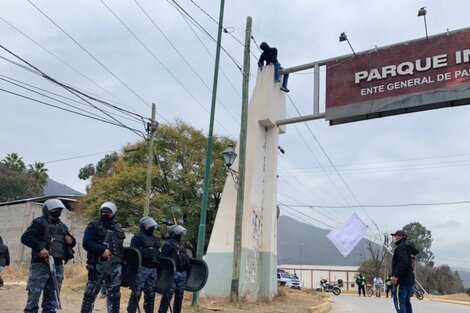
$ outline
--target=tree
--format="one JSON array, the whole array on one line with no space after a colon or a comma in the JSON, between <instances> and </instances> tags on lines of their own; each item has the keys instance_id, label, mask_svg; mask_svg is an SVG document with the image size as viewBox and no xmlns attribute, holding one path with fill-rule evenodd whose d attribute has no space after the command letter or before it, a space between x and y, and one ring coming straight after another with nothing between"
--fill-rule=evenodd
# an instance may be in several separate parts
<instances>
[{"instance_id":1,"label":"tree","mask_svg":"<svg viewBox=\"0 0 470 313\"><path fill-rule=\"evenodd\" d=\"M116 218L125 227L135 229L143 213L147 162L153 162L150 201L150 215L160 222L164 221L181 223L188 229L188 233L185 237L185 245L195 253L197 244L197 236L202 193L207 139L202 132L197 130L178 120L175 126L162 125L157 130L154 140L154 160L147 160L147 143L142 141L126 146L123 153L107 156L96 165L96 172L92 177L85 201L85 210L87 218L91 219L97 216L99 206L102 202L109 201L115 202L119 210ZM223 150L230 144L235 144L232 140L222 137L214 137L213 158L211 179L207 217L207 229L206 237L209 238L220 200L226 176L225 167L221 155ZM79 171L84 178L86 173L91 172L91 166L87 165ZM166 228L159 227L161 234L166 233Z\"/></svg>"},{"instance_id":2,"label":"tree","mask_svg":"<svg viewBox=\"0 0 470 313\"><path fill-rule=\"evenodd\" d=\"M413 243L414 245L420 252L417 256L417 261L426 264L434 260L434 255L431 249L432 242L433 240L432 236L431 231L426 229L427 228L417 222L404 225L403 229L407 234L407 239Z\"/></svg>"},{"instance_id":3,"label":"tree","mask_svg":"<svg viewBox=\"0 0 470 313\"><path fill-rule=\"evenodd\" d=\"M82 167L79 171L78 177L83 180L86 180L91 177L95 174L95 168L93 164L87 164L86 166Z\"/></svg>"},{"instance_id":4,"label":"tree","mask_svg":"<svg viewBox=\"0 0 470 313\"><path fill-rule=\"evenodd\" d=\"M371 280L375 277L384 277L390 272L388 267L391 263L391 259L390 254L385 247L389 247L391 242L389 235L384 234L382 240L381 245L376 243L369 240L366 248L369 256L367 260L360 264L358 271L359 272L364 274L366 278Z\"/></svg>"},{"instance_id":5,"label":"tree","mask_svg":"<svg viewBox=\"0 0 470 313\"><path fill-rule=\"evenodd\" d=\"M29 164L29 168L28 172L32 179L32 187L36 193L43 193L44 189L46 186L48 181L48 177L49 177L47 173L48 169L46 168L44 163L40 162L35 162L34 166L30 165Z\"/></svg>"},{"instance_id":6,"label":"tree","mask_svg":"<svg viewBox=\"0 0 470 313\"><path fill-rule=\"evenodd\" d=\"M22 157L18 157L20 156L16 153L9 153L11 154L7 154L6 156L1 162L8 166L11 169L19 171L24 171L26 168L26 166L24 162Z\"/></svg>"},{"instance_id":7,"label":"tree","mask_svg":"<svg viewBox=\"0 0 470 313\"><path fill-rule=\"evenodd\" d=\"M38 195L36 191L32 187L33 183L31 177L24 172L10 167L10 166L4 163L0 163L0 202L12 201L25 198L30 198Z\"/></svg>"}]
</instances>

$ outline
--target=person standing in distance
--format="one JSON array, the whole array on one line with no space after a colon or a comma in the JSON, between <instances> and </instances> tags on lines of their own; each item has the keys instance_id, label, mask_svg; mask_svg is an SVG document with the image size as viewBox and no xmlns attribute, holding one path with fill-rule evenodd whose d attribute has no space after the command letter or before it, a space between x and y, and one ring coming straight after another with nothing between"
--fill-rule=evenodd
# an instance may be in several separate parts
<instances>
[{"instance_id":1,"label":"person standing in distance","mask_svg":"<svg viewBox=\"0 0 470 313\"><path fill-rule=\"evenodd\" d=\"M392 289L392 284L391 279L392 275L388 275L388 277L387 277L385 282L386 288L386 297L387 299L389 295L389 291L390 293Z\"/></svg>"},{"instance_id":2,"label":"person standing in distance","mask_svg":"<svg viewBox=\"0 0 470 313\"><path fill-rule=\"evenodd\" d=\"M88 313L92 312L96 297L101 288L102 284L105 284L107 295L107 309L108 313L119 313L120 305L120 288L122 277L122 260L124 253L123 242L125 238L125 234L120 225L115 222L114 219L117 212L117 208L115 204L111 202L104 202L100 208L100 219L90 223L85 230L83 240L83 246L87 253L87 260L88 280L85 290L81 308L81 313Z\"/></svg>"},{"instance_id":3,"label":"person standing in distance","mask_svg":"<svg viewBox=\"0 0 470 313\"><path fill-rule=\"evenodd\" d=\"M166 313L170 304L171 306L171 298L175 295L173 306L173 313L181 313L184 291L186 283L187 273L189 271L190 267L189 257L186 249L181 242L181 237L187 233L187 229L180 225L173 225L168 228L168 235L169 239L162 246L161 256L170 258L174 261L176 268L175 278L168 291L163 292L158 313Z\"/></svg>"},{"instance_id":4,"label":"person standing in distance","mask_svg":"<svg viewBox=\"0 0 470 313\"><path fill-rule=\"evenodd\" d=\"M58 305L55 298L55 293L54 284L48 262L49 255L53 256L55 265L58 288L60 290L64 276L64 263L73 258L73 250L70 249L76 245L76 239L70 234L66 225L60 221L60 217L62 210L66 208L62 201L58 199L47 199L42 206L42 216L35 218L21 237L21 242L25 245L31 248L31 263L27 285L28 297L24 313L37 313L39 309L39 301L41 293L43 294L41 307L43 313L49 313L56 312Z\"/></svg>"},{"instance_id":5,"label":"person standing in distance","mask_svg":"<svg viewBox=\"0 0 470 313\"><path fill-rule=\"evenodd\" d=\"M3 243L3 240L1 236L0 237L0 275L5 267L9 267L10 263L10 256L8 247ZM4 286L4 282L1 276L0 277L0 287L2 287Z\"/></svg>"},{"instance_id":6,"label":"person standing in distance","mask_svg":"<svg viewBox=\"0 0 470 313\"><path fill-rule=\"evenodd\" d=\"M155 229L158 227L158 223L151 217L143 217L139 223L139 232L135 234L131 241L131 247L139 250L142 262L133 285L127 308L128 313L135 313L143 290L144 294L144 311L147 313L154 313L155 293L154 289L157 279L157 270L156 272L157 261L160 256L160 242L154 234Z\"/></svg>"},{"instance_id":7,"label":"person standing in distance","mask_svg":"<svg viewBox=\"0 0 470 313\"><path fill-rule=\"evenodd\" d=\"M392 296L395 308L397 313L412 313L413 311L410 299L415 279L413 267L412 255L416 255L420 252L408 242L406 233L402 230L399 230L392 234L391 234L395 239L395 243L396 247L392 259L392 275L391 279L392 285Z\"/></svg>"},{"instance_id":8,"label":"person standing in distance","mask_svg":"<svg viewBox=\"0 0 470 313\"><path fill-rule=\"evenodd\" d=\"M366 280L365 276L362 273L361 272L356 279L356 283L358 287L358 295L361 296L361 290L364 297L366 296L365 290Z\"/></svg>"}]
</instances>

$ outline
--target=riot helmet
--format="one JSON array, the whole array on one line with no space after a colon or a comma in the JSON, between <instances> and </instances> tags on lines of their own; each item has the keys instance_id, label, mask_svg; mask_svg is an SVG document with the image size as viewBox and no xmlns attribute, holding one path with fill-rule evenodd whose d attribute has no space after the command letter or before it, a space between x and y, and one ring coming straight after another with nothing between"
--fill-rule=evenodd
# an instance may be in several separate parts
<instances>
[{"instance_id":1,"label":"riot helmet","mask_svg":"<svg viewBox=\"0 0 470 313\"><path fill-rule=\"evenodd\" d=\"M59 209L59 212L66 208L62 201L58 199L48 199L43 203L42 210L43 216L48 217L49 217L51 211L55 209ZM60 212L58 215L53 217L58 217L60 216Z\"/></svg>"},{"instance_id":2,"label":"riot helmet","mask_svg":"<svg viewBox=\"0 0 470 313\"><path fill-rule=\"evenodd\" d=\"M158 226L158 224L153 218L149 217L143 217L139 222L139 227L141 231L153 233L153 232Z\"/></svg>"},{"instance_id":3,"label":"riot helmet","mask_svg":"<svg viewBox=\"0 0 470 313\"><path fill-rule=\"evenodd\" d=\"M187 233L187 229L180 225L176 225L176 224L168 227L168 235L170 238L178 236L181 237L181 236L186 234Z\"/></svg>"},{"instance_id":4,"label":"riot helmet","mask_svg":"<svg viewBox=\"0 0 470 313\"><path fill-rule=\"evenodd\" d=\"M113 217L116 214L117 210L117 209L116 205L112 202L105 202L101 205L100 209L100 213L104 211L110 211Z\"/></svg>"}]
</instances>

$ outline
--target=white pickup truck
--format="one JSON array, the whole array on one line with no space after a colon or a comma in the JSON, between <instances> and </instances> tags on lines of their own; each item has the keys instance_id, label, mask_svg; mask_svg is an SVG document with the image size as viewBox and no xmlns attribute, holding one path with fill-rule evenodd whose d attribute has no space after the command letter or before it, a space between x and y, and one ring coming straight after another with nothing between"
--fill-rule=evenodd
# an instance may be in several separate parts
<instances>
[{"instance_id":1,"label":"white pickup truck","mask_svg":"<svg viewBox=\"0 0 470 313\"><path fill-rule=\"evenodd\" d=\"M300 289L304 288L302 283L295 275L285 271L283 271L282 270L277 272L277 279L278 285L283 286L284 286L295 289Z\"/></svg>"}]
</instances>

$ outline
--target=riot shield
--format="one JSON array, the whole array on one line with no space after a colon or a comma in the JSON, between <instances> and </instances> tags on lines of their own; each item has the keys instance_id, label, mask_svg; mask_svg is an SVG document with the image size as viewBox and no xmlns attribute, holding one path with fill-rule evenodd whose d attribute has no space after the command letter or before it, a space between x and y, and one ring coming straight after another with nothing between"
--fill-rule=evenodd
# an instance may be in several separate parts
<instances>
[{"instance_id":1,"label":"riot shield","mask_svg":"<svg viewBox=\"0 0 470 313\"><path fill-rule=\"evenodd\" d=\"M190 258L190 269L188 274L186 283L185 290L192 292L196 292L201 290L205 285L207 281L208 277L208 267L205 261L200 259Z\"/></svg>"},{"instance_id":2,"label":"riot shield","mask_svg":"<svg viewBox=\"0 0 470 313\"><path fill-rule=\"evenodd\" d=\"M176 270L175 264L171 258L164 257L160 257L159 262L157 266L157 280L156 284L154 288L156 292L161 293L165 292L171 285L174 279L175 274Z\"/></svg>"},{"instance_id":3,"label":"riot shield","mask_svg":"<svg viewBox=\"0 0 470 313\"><path fill-rule=\"evenodd\" d=\"M121 287L131 287L134 282L136 276L140 267L141 263L141 257L139 252L137 249L129 247L124 247L123 265L122 270L122 276Z\"/></svg>"}]
</instances>

